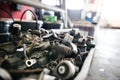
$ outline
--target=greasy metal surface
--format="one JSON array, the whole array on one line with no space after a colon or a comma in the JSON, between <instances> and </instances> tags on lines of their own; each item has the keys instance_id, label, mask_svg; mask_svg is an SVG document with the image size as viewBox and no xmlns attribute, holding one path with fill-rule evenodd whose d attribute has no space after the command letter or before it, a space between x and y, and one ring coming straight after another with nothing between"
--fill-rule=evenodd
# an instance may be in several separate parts
<instances>
[{"instance_id":1,"label":"greasy metal surface","mask_svg":"<svg viewBox=\"0 0 120 80\"><path fill-rule=\"evenodd\" d=\"M97 29L97 32L95 32L96 34L95 33L96 43L96 49L94 55L93 61L91 65L90 70L88 74L87 80L120 80L120 41L119 43L120 39L119 34L120 34L120 30L116 29L112 30L114 29Z\"/></svg>"},{"instance_id":2,"label":"greasy metal surface","mask_svg":"<svg viewBox=\"0 0 120 80\"><path fill-rule=\"evenodd\" d=\"M13 80L17 80L24 77L21 76L28 77L24 75L28 73L31 75L33 75L33 73L40 73L35 75L38 75L38 77L41 72L42 75L42 71L45 69L43 68L47 68L51 71L50 72L49 74L43 74L44 76L49 75L52 77L52 75L59 80L59 79L64 80L74 78L76 75L80 70L85 59L86 59L87 55L91 48L95 46L92 42L93 40L93 38L89 37L84 38L80 33L75 30L72 30L66 33L62 33L58 34L54 32L49 30L41 29L39 31L35 30L28 30L25 34L24 32L16 33L16 29L15 31L13 27L11 30L12 33L11 34L11 42L5 43L0 44L0 66L5 69L11 74L13 79ZM62 63L63 60L66 63ZM20 31L17 27L18 32ZM66 34L68 34L67 36L66 38ZM47 79L43 79L41 80L45 80ZM52 79L48 79L46 80L50 80ZM15 77L18 76L19 74L19 77ZM66 62L68 61L69 63ZM71 38L72 36L72 40ZM57 66L58 64L58 68ZM14 74L17 74L15 75Z\"/></svg>"}]
</instances>

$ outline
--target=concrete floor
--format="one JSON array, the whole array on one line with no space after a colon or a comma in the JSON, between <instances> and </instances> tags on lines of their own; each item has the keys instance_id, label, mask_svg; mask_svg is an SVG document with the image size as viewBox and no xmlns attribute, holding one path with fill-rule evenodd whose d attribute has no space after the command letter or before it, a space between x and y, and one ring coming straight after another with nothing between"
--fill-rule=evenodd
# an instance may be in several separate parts
<instances>
[{"instance_id":1,"label":"concrete floor","mask_svg":"<svg viewBox=\"0 0 120 80\"><path fill-rule=\"evenodd\" d=\"M120 80L120 30L116 29L101 29L97 28L95 34L95 38L96 46L95 51L91 65L91 67L90 67L88 75L86 80Z\"/></svg>"}]
</instances>

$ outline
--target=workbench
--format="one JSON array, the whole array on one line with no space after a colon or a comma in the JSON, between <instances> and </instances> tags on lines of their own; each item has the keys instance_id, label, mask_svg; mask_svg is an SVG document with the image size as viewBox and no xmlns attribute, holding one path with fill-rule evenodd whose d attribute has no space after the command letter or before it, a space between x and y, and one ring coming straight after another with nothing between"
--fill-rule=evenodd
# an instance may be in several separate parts
<instances>
[{"instance_id":1,"label":"workbench","mask_svg":"<svg viewBox=\"0 0 120 80\"><path fill-rule=\"evenodd\" d=\"M82 31L84 31L84 35L87 36L85 35L92 36L94 35L94 27L96 26L87 21L81 20L79 21L73 21L74 27L74 28L78 28Z\"/></svg>"}]
</instances>

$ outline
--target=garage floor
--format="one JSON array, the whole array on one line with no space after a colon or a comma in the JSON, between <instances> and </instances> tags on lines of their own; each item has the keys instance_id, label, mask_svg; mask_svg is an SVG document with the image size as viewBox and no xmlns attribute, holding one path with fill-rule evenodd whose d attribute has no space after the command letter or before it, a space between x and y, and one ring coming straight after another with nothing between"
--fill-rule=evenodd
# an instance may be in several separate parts
<instances>
[{"instance_id":1,"label":"garage floor","mask_svg":"<svg viewBox=\"0 0 120 80\"><path fill-rule=\"evenodd\" d=\"M87 78L87 80L120 80L120 30L116 29L98 29L100 28L96 29L95 35L96 47L94 54L93 60L91 64L91 65Z\"/></svg>"}]
</instances>

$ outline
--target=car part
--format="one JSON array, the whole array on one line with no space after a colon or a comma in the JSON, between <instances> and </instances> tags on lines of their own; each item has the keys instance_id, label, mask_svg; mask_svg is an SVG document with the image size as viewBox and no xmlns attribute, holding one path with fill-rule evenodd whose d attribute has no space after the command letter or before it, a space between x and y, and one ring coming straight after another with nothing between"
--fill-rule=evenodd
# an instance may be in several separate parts
<instances>
[{"instance_id":1,"label":"car part","mask_svg":"<svg viewBox=\"0 0 120 80\"><path fill-rule=\"evenodd\" d=\"M55 76L47 75L50 74L50 70L46 68L44 68L39 77L38 80L56 80L56 77Z\"/></svg>"},{"instance_id":2,"label":"car part","mask_svg":"<svg viewBox=\"0 0 120 80\"><path fill-rule=\"evenodd\" d=\"M72 63L69 61L61 61L57 66L55 69L54 75L55 73L55 75L63 80L65 80L70 78L74 76L76 72L76 68L73 63Z\"/></svg>"},{"instance_id":3,"label":"car part","mask_svg":"<svg viewBox=\"0 0 120 80\"><path fill-rule=\"evenodd\" d=\"M33 65L37 62L36 59L28 59L30 60L26 60L26 65L27 67L31 67Z\"/></svg>"},{"instance_id":4,"label":"car part","mask_svg":"<svg viewBox=\"0 0 120 80\"><path fill-rule=\"evenodd\" d=\"M20 79L38 79L36 78L29 77L34 73L38 73L35 75L39 76L39 74L41 74L40 77L44 80L52 80L57 79L57 80L61 79L64 80L69 79L73 79L76 75L79 70L80 72L80 70L85 59L88 53L89 52L85 49L92 43L89 43L90 42L88 38L88 42L87 42L86 38L82 38L78 35L76 39L75 43L71 40L64 40L66 32L64 33L60 33L58 34L52 31L41 29L39 31L33 30L28 30L27 33L20 32L22 33L21 38L15 41L16 42L11 42L9 45L8 43L4 45L2 44L0 44L0 56L2 57L1 59L0 66L12 73L17 74L21 76ZM47 68L50 69L50 73L44 72L43 68ZM74 37L75 39L75 36ZM42 75L44 76L41 76Z\"/></svg>"}]
</instances>

